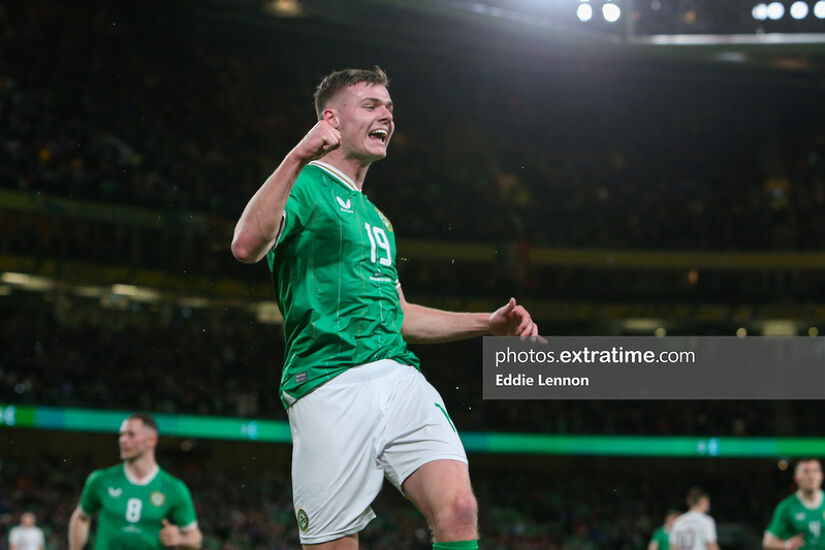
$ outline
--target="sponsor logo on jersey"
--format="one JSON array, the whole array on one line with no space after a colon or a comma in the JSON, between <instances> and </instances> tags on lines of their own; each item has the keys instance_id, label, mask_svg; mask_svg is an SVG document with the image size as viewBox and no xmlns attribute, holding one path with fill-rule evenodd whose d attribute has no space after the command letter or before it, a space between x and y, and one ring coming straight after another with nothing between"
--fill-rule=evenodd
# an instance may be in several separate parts
<instances>
[{"instance_id":1,"label":"sponsor logo on jersey","mask_svg":"<svg viewBox=\"0 0 825 550\"><path fill-rule=\"evenodd\" d=\"M297 373L295 376L295 382L298 383L302 383L307 381L308 376L306 372L300 372L302 373Z\"/></svg>"},{"instance_id":2,"label":"sponsor logo on jersey","mask_svg":"<svg viewBox=\"0 0 825 550\"><path fill-rule=\"evenodd\" d=\"M336 196L337 201L341 207L341 211L348 213L353 213L353 210L351 208L351 201L352 200L348 199L345 201L340 197Z\"/></svg>"},{"instance_id":3,"label":"sponsor logo on jersey","mask_svg":"<svg viewBox=\"0 0 825 550\"><path fill-rule=\"evenodd\" d=\"M376 207L376 211L382 221L387 229L388 230L392 232L393 231L393 227L391 223L387 217L377 208Z\"/></svg>"},{"instance_id":4,"label":"sponsor logo on jersey","mask_svg":"<svg viewBox=\"0 0 825 550\"><path fill-rule=\"evenodd\" d=\"M306 532L309 526L309 519L307 513L303 509L299 509L297 513L297 518L299 526L302 532Z\"/></svg>"},{"instance_id":5,"label":"sponsor logo on jersey","mask_svg":"<svg viewBox=\"0 0 825 550\"><path fill-rule=\"evenodd\" d=\"M122 488L119 488L109 487L108 490L109 495L114 498L118 498L121 494L122 492Z\"/></svg>"},{"instance_id":6,"label":"sponsor logo on jersey","mask_svg":"<svg viewBox=\"0 0 825 550\"><path fill-rule=\"evenodd\" d=\"M150 501L153 505L158 507L162 506L165 502L165 495L158 491L153 491L150 496Z\"/></svg>"}]
</instances>

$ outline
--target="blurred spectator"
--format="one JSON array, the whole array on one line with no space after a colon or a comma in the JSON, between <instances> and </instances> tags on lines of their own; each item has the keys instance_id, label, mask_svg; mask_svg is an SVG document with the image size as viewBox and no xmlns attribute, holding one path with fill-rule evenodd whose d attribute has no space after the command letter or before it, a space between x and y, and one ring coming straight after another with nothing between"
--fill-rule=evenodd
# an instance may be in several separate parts
<instances>
[{"instance_id":1,"label":"blurred spectator","mask_svg":"<svg viewBox=\"0 0 825 550\"><path fill-rule=\"evenodd\" d=\"M29 512L22 512L19 525L11 529L8 539L9 545L9 550L45 550L45 538L42 529L35 524L35 517L33 513Z\"/></svg>"}]
</instances>

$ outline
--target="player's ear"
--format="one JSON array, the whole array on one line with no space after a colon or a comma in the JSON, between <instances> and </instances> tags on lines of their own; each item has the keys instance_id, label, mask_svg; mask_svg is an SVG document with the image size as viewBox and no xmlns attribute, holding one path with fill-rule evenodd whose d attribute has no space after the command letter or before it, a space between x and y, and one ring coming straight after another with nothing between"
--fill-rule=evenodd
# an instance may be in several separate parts
<instances>
[{"instance_id":1,"label":"player's ear","mask_svg":"<svg viewBox=\"0 0 825 550\"><path fill-rule=\"evenodd\" d=\"M334 129L339 129L339 121L337 111L333 107L329 107L324 110L322 114L323 120L330 124Z\"/></svg>"}]
</instances>

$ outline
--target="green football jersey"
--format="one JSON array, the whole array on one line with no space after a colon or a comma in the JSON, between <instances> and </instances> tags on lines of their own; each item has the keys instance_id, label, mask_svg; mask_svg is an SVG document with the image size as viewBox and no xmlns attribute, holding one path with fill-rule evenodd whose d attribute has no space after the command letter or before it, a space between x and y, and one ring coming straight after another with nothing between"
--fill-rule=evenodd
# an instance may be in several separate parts
<instances>
[{"instance_id":1,"label":"green football jersey","mask_svg":"<svg viewBox=\"0 0 825 550\"><path fill-rule=\"evenodd\" d=\"M669 550L669 536L664 526L660 526L653 534L650 542L657 542L657 550Z\"/></svg>"},{"instance_id":2,"label":"green football jersey","mask_svg":"<svg viewBox=\"0 0 825 550\"><path fill-rule=\"evenodd\" d=\"M776 508L771 523L766 530L780 539L786 540L800 533L804 534L804 548L825 549L825 539L822 535L822 526L825 519L825 497L817 508L813 509L806 507L796 493L780 502Z\"/></svg>"},{"instance_id":3,"label":"green football jersey","mask_svg":"<svg viewBox=\"0 0 825 550\"><path fill-rule=\"evenodd\" d=\"M113 467L94 471L87 479L80 498L80 508L88 515L99 514L94 546L96 550L142 550L163 548L159 536L163 518L184 530L196 522L196 514L189 490L183 482L161 469L145 484L137 484L130 480L125 471L125 464L121 463Z\"/></svg>"},{"instance_id":4,"label":"green football jersey","mask_svg":"<svg viewBox=\"0 0 825 550\"><path fill-rule=\"evenodd\" d=\"M351 367L383 359L391 359L418 368L418 359L408 348L401 334L403 315L397 288L396 249L393 227L387 218L357 189L352 181L332 166L316 161L305 167L296 180L285 208L282 232L275 247L267 255L275 292L275 299L284 317L285 357L280 389L281 398L286 408L310 391Z\"/></svg>"}]
</instances>

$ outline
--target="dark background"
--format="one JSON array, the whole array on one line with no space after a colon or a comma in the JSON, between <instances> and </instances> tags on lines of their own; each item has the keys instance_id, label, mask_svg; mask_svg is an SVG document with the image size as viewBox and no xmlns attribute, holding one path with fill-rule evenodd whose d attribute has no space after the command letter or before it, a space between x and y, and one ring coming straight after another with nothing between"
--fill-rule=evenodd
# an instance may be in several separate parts
<instances>
[{"instance_id":1,"label":"dark background","mask_svg":"<svg viewBox=\"0 0 825 550\"><path fill-rule=\"evenodd\" d=\"M319 78L333 69L379 65L390 74L397 126L388 158L372 167L364 190L392 221L399 240L399 269L408 300L451 309L488 311L515 295L532 311L545 335L698 334L818 334L825 324L824 287L825 121L823 49L816 45L657 49L628 42L624 27L583 26L548 11L549 26L539 27L448 13L425 1L412 7L388 2L304 2L301 18L266 16L257 2L71 2L13 0L0 5L0 403L286 419L276 395L284 347L281 327L261 321L261 303L272 300L266 267L238 264L228 252L232 226L252 193L315 121L310 95ZM687 487L698 483L710 489L723 548L755 548L775 504L793 489L787 464L765 459L662 459L471 456L485 548L643 548L668 507L681 508ZM477 341L414 349L460 429L565 434L745 436L822 436L822 401L549 401L499 402L481 400L481 344ZM289 447L166 438L159 461L191 486L209 548L297 548L288 487ZM116 461L114 436L5 430L0 450L0 524L5 532L30 507L51 531L50 548L64 548L66 523L88 472ZM640 1L636 29L645 32L756 32L755 24L729 3L675 2L654 18ZM427 548L426 527L413 508L389 489L376 505L379 517L362 537L364 548ZM152 299L132 296L114 283L155 289ZM572 250L596 261L557 261ZM24 284L8 273L45 277ZM620 253L634 253L626 263L612 265ZM746 263L741 253L763 254ZM810 18L805 32L820 30ZM679 261L661 264L674 251Z\"/></svg>"}]
</instances>

